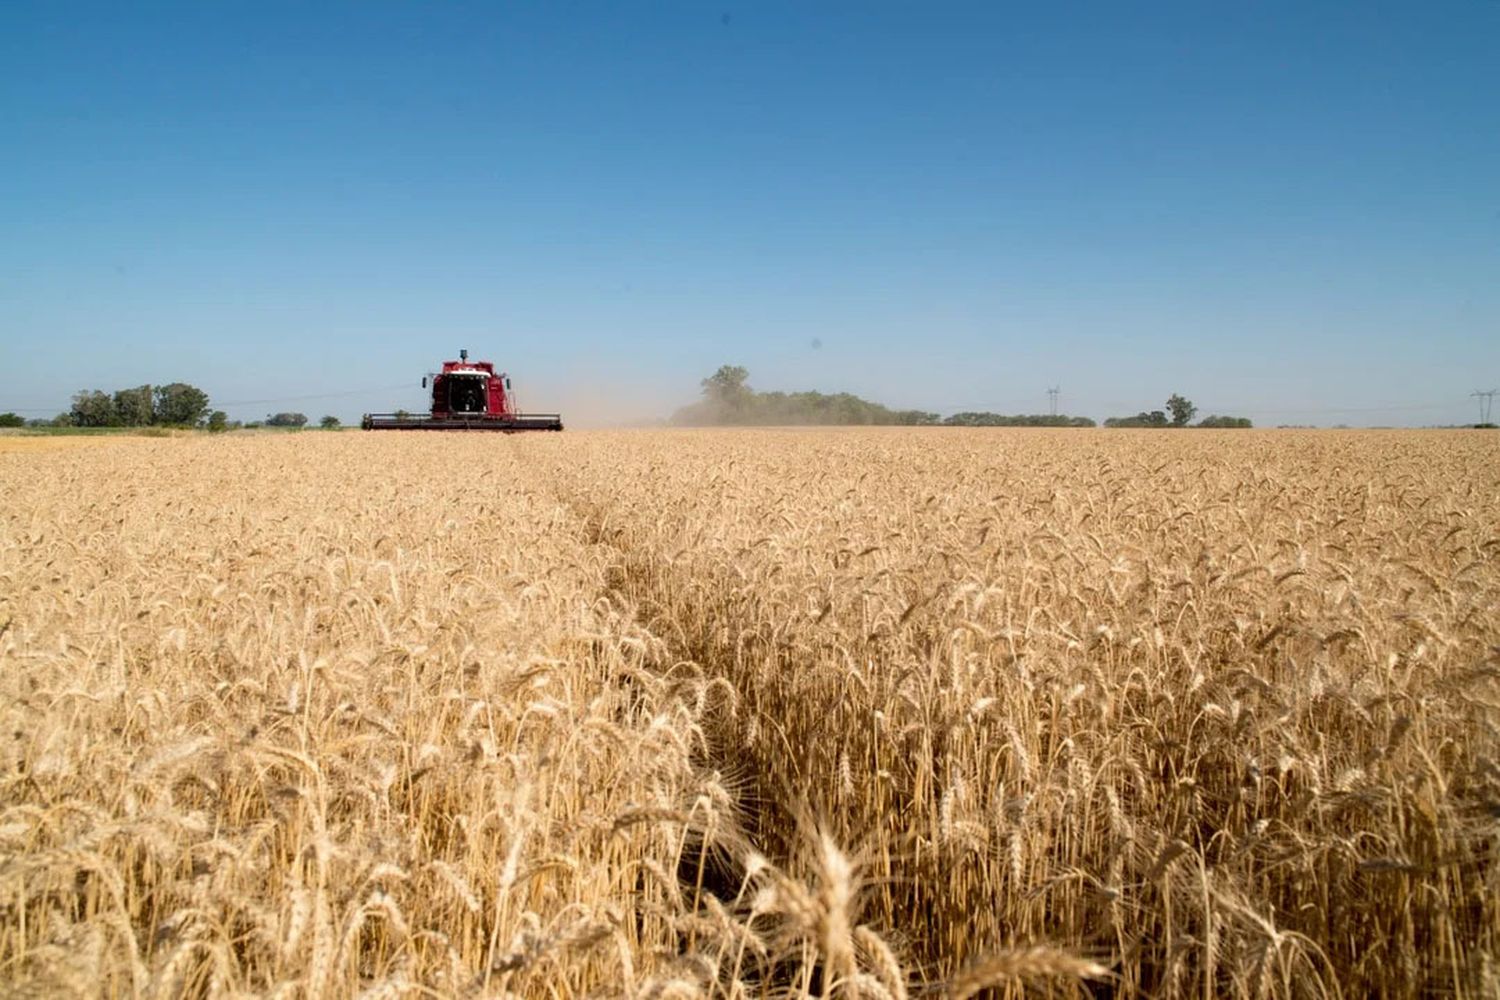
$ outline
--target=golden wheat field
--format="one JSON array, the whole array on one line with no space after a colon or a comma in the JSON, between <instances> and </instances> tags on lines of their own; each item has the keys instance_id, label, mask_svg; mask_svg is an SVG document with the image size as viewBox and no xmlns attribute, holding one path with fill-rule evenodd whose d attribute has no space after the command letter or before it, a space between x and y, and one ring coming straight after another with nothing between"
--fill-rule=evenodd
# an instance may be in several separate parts
<instances>
[{"instance_id":1,"label":"golden wheat field","mask_svg":"<svg viewBox=\"0 0 1500 1000\"><path fill-rule=\"evenodd\" d=\"M1500 973L1500 438L1476 432L1179 432L876 429L839 431L591 432L539 436L322 434L172 438L0 452L0 987L9 996L726 997L1106 996L1225 997L1497 996Z\"/></svg>"}]
</instances>

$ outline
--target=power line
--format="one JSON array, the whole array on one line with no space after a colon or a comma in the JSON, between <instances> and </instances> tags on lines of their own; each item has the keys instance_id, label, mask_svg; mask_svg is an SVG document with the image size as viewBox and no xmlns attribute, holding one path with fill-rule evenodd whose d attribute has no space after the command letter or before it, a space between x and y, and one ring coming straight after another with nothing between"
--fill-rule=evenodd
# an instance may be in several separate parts
<instances>
[{"instance_id":1,"label":"power line","mask_svg":"<svg viewBox=\"0 0 1500 1000\"><path fill-rule=\"evenodd\" d=\"M1478 399L1481 425L1491 423L1490 419L1493 399L1498 391L1493 388L1488 390L1477 390L1469 395Z\"/></svg>"}]
</instances>

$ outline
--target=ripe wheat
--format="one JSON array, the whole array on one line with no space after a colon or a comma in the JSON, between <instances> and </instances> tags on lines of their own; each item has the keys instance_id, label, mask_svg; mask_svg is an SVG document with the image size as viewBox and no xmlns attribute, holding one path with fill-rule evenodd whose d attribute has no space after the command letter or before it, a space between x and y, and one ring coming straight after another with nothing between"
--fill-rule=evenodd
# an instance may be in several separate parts
<instances>
[{"instance_id":1,"label":"ripe wheat","mask_svg":"<svg viewBox=\"0 0 1500 1000\"><path fill-rule=\"evenodd\" d=\"M0 983L17 995L887 996L1110 992L1146 996L1489 995L1500 950L1495 834L1500 795L1500 447L1479 434L921 431L631 432L529 437L336 435L183 437L0 456Z\"/></svg>"}]
</instances>

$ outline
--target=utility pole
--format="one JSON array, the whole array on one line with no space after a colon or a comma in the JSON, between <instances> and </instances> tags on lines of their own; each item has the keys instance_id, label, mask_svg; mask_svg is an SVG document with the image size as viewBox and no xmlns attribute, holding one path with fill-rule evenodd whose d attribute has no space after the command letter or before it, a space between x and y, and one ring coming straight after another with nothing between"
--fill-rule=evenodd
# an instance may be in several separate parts
<instances>
[{"instance_id":1,"label":"utility pole","mask_svg":"<svg viewBox=\"0 0 1500 1000\"><path fill-rule=\"evenodd\" d=\"M1497 390L1493 388L1489 390L1477 390L1470 394L1478 400L1480 416L1479 424L1487 424L1491 422L1492 403Z\"/></svg>"},{"instance_id":2,"label":"utility pole","mask_svg":"<svg viewBox=\"0 0 1500 1000\"><path fill-rule=\"evenodd\" d=\"M1056 386L1046 389L1049 397L1050 411L1051 415L1055 417L1058 413L1058 399L1060 391L1060 386Z\"/></svg>"}]
</instances>

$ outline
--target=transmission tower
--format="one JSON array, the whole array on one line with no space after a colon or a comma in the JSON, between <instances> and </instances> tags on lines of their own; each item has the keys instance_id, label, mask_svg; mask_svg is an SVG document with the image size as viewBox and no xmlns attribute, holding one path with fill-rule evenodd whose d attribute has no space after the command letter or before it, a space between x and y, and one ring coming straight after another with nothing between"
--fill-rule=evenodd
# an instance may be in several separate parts
<instances>
[{"instance_id":1,"label":"transmission tower","mask_svg":"<svg viewBox=\"0 0 1500 1000\"><path fill-rule=\"evenodd\" d=\"M1477 390L1470 394L1477 399L1479 407L1481 425L1491 423L1492 401L1498 390L1493 389L1487 390Z\"/></svg>"},{"instance_id":2,"label":"transmission tower","mask_svg":"<svg viewBox=\"0 0 1500 1000\"><path fill-rule=\"evenodd\" d=\"M1058 400L1060 392L1060 386L1055 386L1047 389L1047 393L1049 397L1050 411L1051 415L1055 417L1058 413Z\"/></svg>"}]
</instances>

